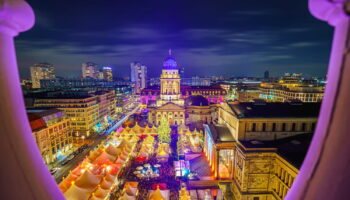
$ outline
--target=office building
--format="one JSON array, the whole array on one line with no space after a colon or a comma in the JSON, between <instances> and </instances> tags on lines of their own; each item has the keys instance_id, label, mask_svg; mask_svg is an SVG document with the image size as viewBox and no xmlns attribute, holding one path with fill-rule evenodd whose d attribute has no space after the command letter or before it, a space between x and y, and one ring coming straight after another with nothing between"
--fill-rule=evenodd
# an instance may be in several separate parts
<instances>
[{"instance_id":1,"label":"office building","mask_svg":"<svg viewBox=\"0 0 350 200\"><path fill-rule=\"evenodd\" d=\"M103 67L103 72L102 70L103 74L103 79L104 79L108 81L113 81L112 68L110 67Z\"/></svg>"},{"instance_id":2,"label":"office building","mask_svg":"<svg viewBox=\"0 0 350 200\"><path fill-rule=\"evenodd\" d=\"M31 78L32 82L32 88L41 88L40 81L41 80L46 79L50 79L55 78L55 70L52 64L46 63L38 63L40 64L35 64L30 67Z\"/></svg>"},{"instance_id":3,"label":"office building","mask_svg":"<svg viewBox=\"0 0 350 200\"><path fill-rule=\"evenodd\" d=\"M147 87L147 67L139 62L132 62L130 65L131 75L131 82L135 83L134 90L136 94L140 94L141 90Z\"/></svg>"},{"instance_id":4,"label":"office building","mask_svg":"<svg viewBox=\"0 0 350 200\"><path fill-rule=\"evenodd\" d=\"M70 119L65 115L64 111L56 109L35 109L31 110L27 110L29 122L32 129L32 133L35 140L43 158L46 164L50 164L54 162L62 159L68 155L73 152L74 149L72 132L70 123Z\"/></svg>"},{"instance_id":5,"label":"office building","mask_svg":"<svg viewBox=\"0 0 350 200\"><path fill-rule=\"evenodd\" d=\"M99 79L99 66L96 64L92 62L87 62L82 64L82 74L83 78L85 78L89 77L95 79Z\"/></svg>"},{"instance_id":6,"label":"office building","mask_svg":"<svg viewBox=\"0 0 350 200\"><path fill-rule=\"evenodd\" d=\"M70 93L66 92L50 93L48 95L35 98L34 101L34 107L38 108L42 107L47 108L56 108L65 111L67 117L69 117L71 121L71 128L74 132L74 136L88 136L92 133L98 133L102 131L106 127L107 127L110 120L109 116L112 117L116 114L116 106L115 93L112 89L112 91L101 91L93 93Z\"/></svg>"}]
</instances>

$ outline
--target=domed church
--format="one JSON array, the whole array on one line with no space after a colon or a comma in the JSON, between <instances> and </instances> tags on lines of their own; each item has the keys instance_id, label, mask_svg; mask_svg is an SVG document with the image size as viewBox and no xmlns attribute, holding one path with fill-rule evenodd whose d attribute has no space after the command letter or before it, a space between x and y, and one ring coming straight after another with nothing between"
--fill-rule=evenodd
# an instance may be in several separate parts
<instances>
[{"instance_id":1,"label":"domed church","mask_svg":"<svg viewBox=\"0 0 350 200\"><path fill-rule=\"evenodd\" d=\"M153 99L149 100L147 97L147 102L146 106L149 111L148 117L149 123L159 125L162 118L167 118L170 124L175 125L187 124L199 122L202 123L211 123L215 117L210 113L214 113L217 109L218 104L210 104L208 100L204 97L200 95L190 95L184 96L181 90L181 78L179 72L179 68L177 63L175 59L173 58L171 50L169 50L169 54L167 58L163 62L162 72L160 78L160 89L158 94L153 95Z\"/></svg>"}]
</instances>

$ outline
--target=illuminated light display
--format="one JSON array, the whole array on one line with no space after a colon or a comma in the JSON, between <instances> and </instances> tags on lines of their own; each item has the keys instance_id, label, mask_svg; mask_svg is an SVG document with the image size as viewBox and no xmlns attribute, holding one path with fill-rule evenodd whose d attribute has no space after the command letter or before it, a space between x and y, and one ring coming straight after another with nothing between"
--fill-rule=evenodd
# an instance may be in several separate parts
<instances>
[{"instance_id":1,"label":"illuminated light display","mask_svg":"<svg viewBox=\"0 0 350 200\"><path fill-rule=\"evenodd\" d=\"M110 67L106 67L108 66L102 68L105 70L112 70L112 68Z\"/></svg>"}]
</instances>

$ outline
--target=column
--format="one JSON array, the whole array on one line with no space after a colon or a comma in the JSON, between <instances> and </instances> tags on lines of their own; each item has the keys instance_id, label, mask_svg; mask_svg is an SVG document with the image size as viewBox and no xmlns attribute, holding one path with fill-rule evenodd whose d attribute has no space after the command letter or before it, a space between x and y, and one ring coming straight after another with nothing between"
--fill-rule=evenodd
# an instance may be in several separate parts
<instances>
[{"instance_id":1,"label":"column","mask_svg":"<svg viewBox=\"0 0 350 200\"><path fill-rule=\"evenodd\" d=\"M20 32L26 31L32 27L34 23L34 14L30 6L24 0L0 0L0 98L2 101L0 105L0 143L1 149L0 153L1 157L6 158L6 162L1 162L1 195L2 199L25 199L29 200L60 199L65 199L50 174L43 160L32 135L31 129L29 125L25 109L23 96L21 88L14 45L14 37Z\"/></svg>"},{"instance_id":2,"label":"column","mask_svg":"<svg viewBox=\"0 0 350 200\"><path fill-rule=\"evenodd\" d=\"M216 163L214 164L216 164L215 168L216 178L219 179L220 177L219 169L219 165L220 155L219 157L220 153L220 149L217 149L216 154Z\"/></svg>"},{"instance_id":3,"label":"column","mask_svg":"<svg viewBox=\"0 0 350 200\"><path fill-rule=\"evenodd\" d=\"M349 99L350 97L350 51L349 53L350 23L349 13L350 7L350 0L331 1L327 0L309 0L309 7L312 14L317 18L327 22L334 27L334 33L331 54L327 76L328 81L315 133L307 155L302 167L291 189L285 200L308 199L308 200L325 199L348 199L350 181L349 177L350 159L349 157L350 145L348 126L350 115ZM329 183L337 183L336 187L329 187Z\"/></svg>"}]
</instances>

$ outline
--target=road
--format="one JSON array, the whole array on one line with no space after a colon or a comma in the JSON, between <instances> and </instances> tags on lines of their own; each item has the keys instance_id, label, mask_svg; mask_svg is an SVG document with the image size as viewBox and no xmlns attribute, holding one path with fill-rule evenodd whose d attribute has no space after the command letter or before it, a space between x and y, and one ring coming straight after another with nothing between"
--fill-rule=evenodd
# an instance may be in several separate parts
<instances>
[{"instance_id":1,"label":"road","mask_svg":"<svg viewBox=\"0 0 350 200\"><path fill-rule=\"evenodd\" d=\"M124 121L129 118L129 116L139 111L141 107L137 106L124 117L116 123L112 127L105 131L106 132L102 135L95 135L90 139L94 142L93 143L89 145L89 147L83 151L84 152L78 154L69 162L65 165L59 167L61 168L55 173L54 177L57 183L59 183L62 181L62 177L66 177L69 173L69 171L74 169L78 164L84 160L84 159L89 153L92 150L104 141L111 132L121 126Z\"/></svg>"},{"instance_id":2,"label":"road","mask_svg":"<svg viewBox=\"0 0 350 200\"><path fill-rule=\"evenodd\" d=\"M117 129L124 121L130 117L130 115L131 115L139 111L141 107L139 104L137 107L136 107L125 116L111 127L111 128L105 131L104 135L108 135L109 134L113 131Z\"/></svg>"}]
</instances>

